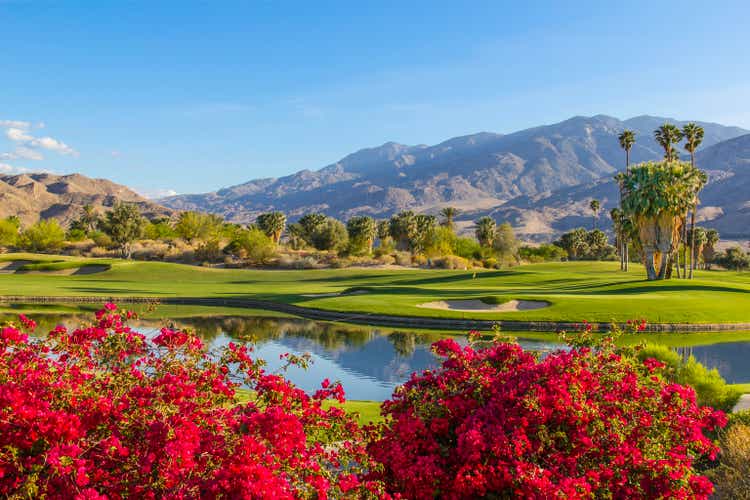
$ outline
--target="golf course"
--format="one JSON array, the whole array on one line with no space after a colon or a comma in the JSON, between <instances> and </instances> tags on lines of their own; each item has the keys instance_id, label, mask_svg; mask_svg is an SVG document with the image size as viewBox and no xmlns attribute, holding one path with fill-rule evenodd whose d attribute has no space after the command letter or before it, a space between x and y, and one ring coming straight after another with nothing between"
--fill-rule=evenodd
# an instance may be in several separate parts
<instances>
[{"instance_id":1,"label":"golf course","mask_svg":"<svg viewBox=\"0 0 750 500\"><path fill-rule=\"evenodd\" d=\"M96 259L17 253L0 257L0 297L121 297L246 299L326 311L387 315L404 317L549 322L623 322L629 319L644 318L650 323L730 324L746 322L750 303L750 277L747 273L724 271L697 271L694 280L646 281L643 267L633 264L628 272L620 271L616 262L560 262L524 265L500 270L365 269L267 270L206 268L173 263Z\"/></svg>"}]
</instances>

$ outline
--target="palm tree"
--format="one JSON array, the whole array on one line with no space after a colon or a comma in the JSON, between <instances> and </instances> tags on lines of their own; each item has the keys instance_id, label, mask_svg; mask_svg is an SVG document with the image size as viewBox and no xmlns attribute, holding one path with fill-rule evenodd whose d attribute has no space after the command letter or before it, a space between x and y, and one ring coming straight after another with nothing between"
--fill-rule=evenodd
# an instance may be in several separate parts
<instances>
[{"instance_id":1,"label":"palm tree","mask_svg":"<svg viewBox=\"0 0 750 500\"><path fill-rule=\"evenodd\" d=\"M714 229L706 229L706 242L703 248L704 267L709 270L715 254L715 245L719 242L720 238L719 232Z\"/></svg>"},{"instance_id":2,"label":"palm tree","mask_svg":"<svg viewBox=\"0 0 750 500\"><path fill-rule=\"evenodd\" d=\"M443 219L442 225L452 230L454 229L454 220L460 211L454 207L446 207L441 210L440 214L442 215Z\"/></svg>"},{"instance_id":3,"label":"palm tree","mask_svg":"<svg viewBox=\"0 0 750 500\"><path fill-rule=\"evenodd\" d=\"M618 140L621 147L626 153L626 167L625 172L628 173L630 160L630 151L635 142L635 132L626 128L618 137ZM628 270L628 263L627 259L628 249L628 239L626 234L620 227L620 240L619 244L621 259L621 270ZM620 205L622 205L622 199L623 196L622 187L620 183ZM619 216L621 220L624 216L620 210ZM619 226L623 226L621 222Z\"/></svg>"},{"instance_id":4,"label":"palm tree","mask_svg":"<svg viewBox=\"0 0 750 500\"><path fill-rule=\"evenodd\" d=\"M636 225L645 260L645 264L649 280L664 279L667 273L667 266L678 244L681 225L681 218L707 180L705 173L693 167L688 162L648 162L634 167L627 173L618 173L617 180L622 183L624 196L622 202L622 208L625 215Z\"/></svg>"},{"instance_id":5,"label":"palm tree","mask_svg":"<svg viewBox=\"0 0 750 500\"><path fill-rule=\"evenodd\" d=\"M682 131L676 126L672 124L666 123L654 131L654 137L657 143L659 143L665 151L665 160L670 161L674 161L679 158L674 146L682 139Z\"/></svg>"},{"instance_id":6,"label":"palm tree","mask_svg":"<svg viewBox=\"0 0 750 500\"><path fill-rule=\"evenodd\" d=\"M276 243L278 244L286 225L286 215L278 211L260 214L256 219L256 223L260 229Z\"/></svg>"},{"instance_id":7,"label":"palm tree","mask_svg":"<svg viewBox=\"0 0 750 500\"><path fill-rule=\"evenodd\" d=\"M626 173L629 168L629 159L630 151L635 142L635 132L631 130L625 129L618 137L619 143L622 149L624 149L626 153Z\"/></svg>"},{"instance_id":8,"label":"palm tree","mask_svg":"<svg viewBox=\"0 0 750 500\"><path fill-rule=\"evenodd\" d=\"M685 125L681 131L686 140L684 148L690 153L691 165L695 168L695 152L702 142L704 135L704 128L692 122ZM693 279L693 272L695 268L695 262L697 255L695 251L696 245L695 238L696 234L695 229L695 220L698 200L696 196L692 209L691 214L690 230L691 240L690 244L691 252L691 262L689 275L689 279Z\"/></svg>"},{"instance_id":9,"label":"palm tree","mask_svg":"<svg viewBox=\"0 0 750 500\"><path fill-rule=\"evenodd\" d=\"M406 210L392 216L389 222L390 235L396 243L398 249L403 251L412 249L411 244L417 229L415 215L413 211Z\"/></svg>"},{"instance_id":10,"label":"palm tree","mask_svg":"<svg viewBox=\"0 0 750 500\"><path fill-rule=\"evenodd\" d=\"M600 203L597 199L592 199L589 206L592 211L593 215L592 229L595 230L596 228L596 224L600 207Z\"/></svg>"},{"instance_id":11,"label":"palm tree","mask_svg":"<svg viewBox=\"0 0 750 500\"><path fill-rule=\"evenodd\" d=\"M378 226L374 219L368 216L356 216L349 219L346 226L350 241L358 251L363 251L367 254L371 253L374 240L377 234Z\"/></svg>"},{"instance_id":12,"label":"palm tree","mask_svg":"<svg viewBox=\"0 0 750 500\"><path fill-rule=\"evenodd\" d=\"M482 247L491 247L494 240L496 231L496 224L495 220L488 216L483 216L475 222L476 226L475 233L478 241Z\"/></svg>"}]
</instances>

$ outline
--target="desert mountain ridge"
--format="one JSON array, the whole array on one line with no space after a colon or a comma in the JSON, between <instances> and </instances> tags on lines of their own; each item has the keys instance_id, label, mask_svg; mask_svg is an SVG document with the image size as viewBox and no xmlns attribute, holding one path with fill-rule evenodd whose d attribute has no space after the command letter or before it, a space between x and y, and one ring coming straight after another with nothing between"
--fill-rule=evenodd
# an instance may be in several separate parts
<instances>
[{"instance_id":1,"label":"desert mountain ridge","mask_svg":"<svg viewBox=\"0 0 750 500\"><path fill-rule=\"evenodd\" d=\"M32 224L40 219L54 218L66 225L79 216L83 205L90 204L101 213L112 207L117 200L137 204L145 216L152 218L172 215L174 211L144 198L125 186L103 179L93 179L80 174L58 175L47 173L29 173L14 175L0 175L0 217L18 216L24 225Z\"/></svg>"},{"instance_id":2,"label":"desert mountain ridge","mask_svg":"<svg viewBox=\"0 0 750 500\"><path fill-rule=\"evenodd\" d=\"M558 123L531 128L508 134L485 132L452 138L435 145L408 145L392 142L358 151L317 170L305 169L285 177L258 179L209 193L172 196L158 201L169 208L213 212L235 222L250 223L260 212L281 209L293 219L310 212L321 212L343 219L360 214L382 218L404 209L433 213L448 205L459 207L464 226L479 215L492 212L499 220L511 220L523 234L535 239L548 239L562 231L590 221L587 202L599 189L605 201L612 202L607 186L615 173L624 167L624 153L618 142L617 135L626 128L635 130L637 141L631 152L632 163L662 158L662 150L653 138L653 130L666 121L682 127L687 121L645 115L623 120L605 115L577 116ZM718 145L750 133L742 128L695 120L705 129L699 166L713 171L712 182L719 181L736 161L731 148L711 149ZM745 201L727 199L713 209L713 213L729 213Z\"/></svg>"}]
</instances>

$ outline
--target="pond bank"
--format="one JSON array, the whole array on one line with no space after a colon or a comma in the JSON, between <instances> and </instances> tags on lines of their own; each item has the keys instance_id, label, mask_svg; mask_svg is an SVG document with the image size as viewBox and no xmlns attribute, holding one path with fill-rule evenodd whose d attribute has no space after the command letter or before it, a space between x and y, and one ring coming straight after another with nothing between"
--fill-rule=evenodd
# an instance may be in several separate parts
<instances>
[{"instance_id":1,"label":"pond bank","mask_svg":"<svg viewBox=\"0 0 750 500\"><path fill-rule=\"evenodd\" d=\"M93 296L0 296L0 303L55 304L99 304L108 301L125 304L145 304L149 303L171 305L214 306L260 309L289 314L315 320L410 328L466 331L473 330L489 330L498 324L502 329L513 331L551 332L575 329L581 322L463 319L389 315L363 312L341 312L316 308L303 307L292 304L244 298L168 297L121 296L117 297ZM645 330L649 332L681 332L750 331L750 323L649 323ZM609 328L610 322L590 323L594 329L605 331Z\"/></svg>"}]
</instances>

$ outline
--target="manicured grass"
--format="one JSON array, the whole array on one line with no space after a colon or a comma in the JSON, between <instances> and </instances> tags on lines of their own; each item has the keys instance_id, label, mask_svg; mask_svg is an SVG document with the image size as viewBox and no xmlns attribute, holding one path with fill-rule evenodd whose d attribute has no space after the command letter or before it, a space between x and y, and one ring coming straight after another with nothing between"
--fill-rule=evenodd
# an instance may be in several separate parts
<instances>
[{"instance_id":1,"label":"manicured grass","mask_svg":"<svg viewBox=\"0 0 750 500\"><path fill-rule=\"evenodd\" d=\"M115 259L79 259L90 263L110 265L110 270L88 275L0 274L0 295L41 296L129 296L254 298L345 312L367 312L410 316L551 321L623 321L633 318L645 318L650 322L675 322L710 323L750 321L750 274L724 271L698 271L694 280L645 281L642 266L633 265L628 273L619 272L616 262L580 262L533 264L504 270L487 270L483 271L346 269L334 270L242 270L214 269L168 263L124 261ZM521 299L547 301L551 306L541 309L512 312L465 312L419 308L420 303L449 299L487 299L500 300ZM77 260L72 258L26 254L5 255L2 260ZM360 289L367 293L320 297L304 296L309 294L338 293Z\"/></svg>"},{"instance_id":2,"label":"manicured grass","mask_svg":"<svg viewBox=\"0 0 750 500\"><path fill-rule=\"evenodd\" d=\"M731 387L738 389L742 394L746 394L750 393L750 383L740 383L736 384L731 384Z\"/></svg>"},{"instance_id":3,"label":"manicured grass","mask_svg":"<svg viewBox=\"0 0 750 500\"><path fill-rule=\"evenodd\" d=\"M356 414L359 422L362 425L381 422L383 418L380 414L380 409L381 403L377 401L368 401L348 400L341 405L336 402L327 402L324 406L329 407L333 405L341 406L346 412ZM238 403L245 403L253 397L253 392L246 389L237 389L235 398Z\"/></svg>"}]
</instances>

